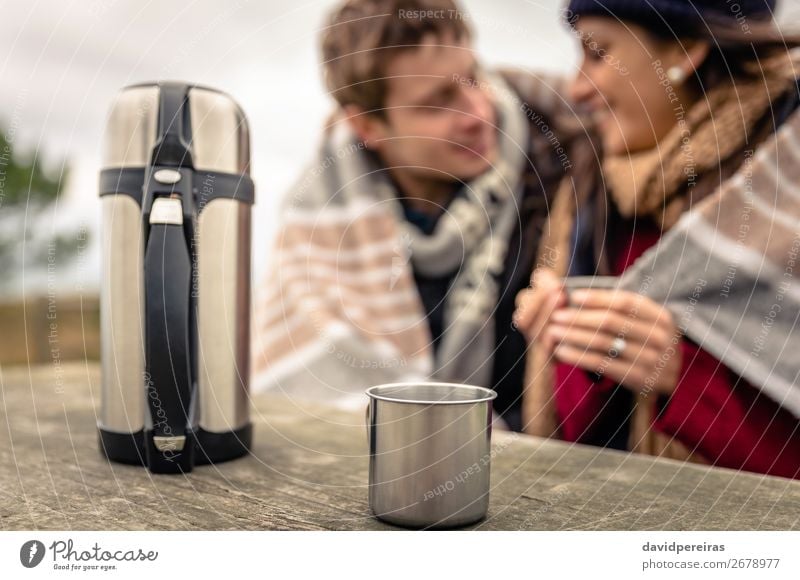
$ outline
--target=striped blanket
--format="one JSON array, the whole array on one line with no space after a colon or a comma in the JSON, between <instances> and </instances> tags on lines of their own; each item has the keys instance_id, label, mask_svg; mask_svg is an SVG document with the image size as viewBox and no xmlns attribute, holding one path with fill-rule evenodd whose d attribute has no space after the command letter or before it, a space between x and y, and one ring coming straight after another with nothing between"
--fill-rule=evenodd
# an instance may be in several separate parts
<instances>
[{"instance_id":1,"label":"striped blanket","mask_svg":"<svg viewBox=\"0 0 800 580\"><path fill-rule=\"evenodd\" d=\"M770 140L749 157L739 172L716 193L685 214L661 240L626 271L620 282L622 288L643 293L672 310L682 332L785 408L800 418L800 366L797 357L800 352L800 140L800 113L794 113Z\"/></svg>"}]
</instances>

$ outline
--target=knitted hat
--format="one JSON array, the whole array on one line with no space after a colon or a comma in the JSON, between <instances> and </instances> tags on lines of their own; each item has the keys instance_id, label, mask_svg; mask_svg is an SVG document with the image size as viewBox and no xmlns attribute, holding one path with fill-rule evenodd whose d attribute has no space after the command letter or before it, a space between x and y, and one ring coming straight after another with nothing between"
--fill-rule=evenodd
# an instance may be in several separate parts
<instances>
[{"instance_id":1,"label":"knitted hat","mask_svg":"<svg viewBox=\"0 0 800 580\"><path fill-rule=\"evenodd\" d=\"M704 24L711 22L721 24L744 26L749 19L763 22L772 20L777 0L738 0L731 2L720 0L569 0L565 13L568 23L573 26L581 16L588 15L606 16L635 22L656 33L669 36L688 37L700 37L709 35Z\"/></svg>"}]
</instances>

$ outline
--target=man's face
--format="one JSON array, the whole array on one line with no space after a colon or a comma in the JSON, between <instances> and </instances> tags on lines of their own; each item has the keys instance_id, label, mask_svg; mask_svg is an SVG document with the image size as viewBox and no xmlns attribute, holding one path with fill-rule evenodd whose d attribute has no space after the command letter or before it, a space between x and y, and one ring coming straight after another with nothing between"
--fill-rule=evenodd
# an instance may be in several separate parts
<instances>
[{"instance_id":1,"label":"man's face","mask_svg":"<svg viewBox=\"0 0 800 580\"><path fill-rule=\"evenodd\" d=\"M487 170L495 158L497 145L495 113L491 97L476 78L477 66L472 50L467 44L454 41L452 37L437 37L431 34L417 48L403 51L392 58L385 70L387 86L384 119L373 123L369 145L377 152L387 166L407 172L417 180L455 181L472 179Z\"/></svg>"}]
</instances>

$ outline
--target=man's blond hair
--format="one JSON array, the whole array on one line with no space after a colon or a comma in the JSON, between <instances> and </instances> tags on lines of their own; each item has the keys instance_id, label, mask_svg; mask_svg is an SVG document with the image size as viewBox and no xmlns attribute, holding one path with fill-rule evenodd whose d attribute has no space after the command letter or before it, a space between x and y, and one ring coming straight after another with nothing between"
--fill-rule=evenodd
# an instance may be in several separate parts
<instances>
[{"instance_id":1,"label":"man's blond hair","mask_svg":"<svg viewBox=\"0 0 800 580\"><path fill-rule=\"evenodd\" d=\"M462 42L470 38L471 32L465 20L465 15L452 0L348 0L332 13L323 32L321 41L324 80L330 93L340 105L356 105L369 112L381 114L386 94L385 68L390 59L400 51L415 49L427 35L433 34L437 38L449 38L453 42Z\"/></svg>"}]
</instances>

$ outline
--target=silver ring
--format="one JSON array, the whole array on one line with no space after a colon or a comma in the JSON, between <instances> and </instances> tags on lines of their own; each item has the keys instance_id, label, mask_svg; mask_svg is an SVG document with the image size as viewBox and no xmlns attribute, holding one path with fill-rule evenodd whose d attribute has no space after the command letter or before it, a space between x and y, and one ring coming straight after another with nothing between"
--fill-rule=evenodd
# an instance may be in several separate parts
<instances>
[{"instance_id":1,"label":"silver ring","mask_svg":"<svg viewBox=\"0 0 800 580\"><path fill-rule=\"evenodd\" d=\"M627 347L627 342L624 338L620 337L616 337L612 342L611 346L608 352L608 356L613 359L618 358L622 356Z\"/></svg>"}]
</instances>

